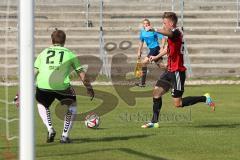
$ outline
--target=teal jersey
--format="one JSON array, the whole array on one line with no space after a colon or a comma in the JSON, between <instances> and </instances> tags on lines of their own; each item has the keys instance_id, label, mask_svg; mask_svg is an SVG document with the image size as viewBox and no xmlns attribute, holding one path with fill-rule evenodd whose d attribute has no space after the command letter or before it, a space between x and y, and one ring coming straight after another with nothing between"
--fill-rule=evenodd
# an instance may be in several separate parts
<instances>
[{"instance_id":1,"label":"teal jersey","mask_svg":"<svg viewBox=\"0 0 240 160\"><path fill-rule=\"evenodd\" d=\"M70 80L69 75L73 69L76 71L82 70L82 68L79 60L75 54L70 50L64 47L58 46L53 46L48 48L47 48L40 53L35 61L34 66L37 70L38 68L38 73L36 81L37 87L42 89L57 90L64 90L70 86Z\"/></svg>"},{"instance_id":2,"label":"teal jersey","mask_svg":"<svg viewBox=\"0 0 240 160\"><path fill-rule=\"evenodd\" d=\"M163 35L159 33L150 31L146 31L143 27L140 31L140 34L139 39L143 42L145 42L148 48L154 48L158 46L159 46L159 44L158 40L163 38Z\"/></svg>"}]
</instances>

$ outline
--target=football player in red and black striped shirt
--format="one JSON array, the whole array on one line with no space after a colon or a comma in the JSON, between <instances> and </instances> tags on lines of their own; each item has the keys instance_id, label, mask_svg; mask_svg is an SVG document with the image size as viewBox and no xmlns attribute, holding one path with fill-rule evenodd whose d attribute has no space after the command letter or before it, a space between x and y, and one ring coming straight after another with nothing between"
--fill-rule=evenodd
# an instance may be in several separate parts
<instances>
[{"instance_id":1,"label":"football player in red and black striped shirt","mask_svg":"<svg viewBox=\"0 0 240 160\"><path fill-rule=\"evenodd\" d=\"M162 106L162 97L170 88L172 89L171 93L173 98L174 104L177 108L185 107L188 106L193 105L200 102L204 102L214 110L215 110L215 105L212 100L209 94L207 93L203 96L190 96L182 98L184 91L184 85L186 76L185 73L186 69L184 65L183 52L183 35L181 31L177 27L177 23L178 19L177 15L173 12L165 12L163 15L163 28L155 30L151 28L152 31L160 33L168 37L168 47L167 51L163 52L156 56L151 56L149 60L153 61L157 59L166 54L168 57L167 65L167 69L160 77L155 86L153 90L153 116L151 122L145 124L141 127L144 128L159 127L158 121L159 117L160 110Z\"/></svg>"}]
</instances>

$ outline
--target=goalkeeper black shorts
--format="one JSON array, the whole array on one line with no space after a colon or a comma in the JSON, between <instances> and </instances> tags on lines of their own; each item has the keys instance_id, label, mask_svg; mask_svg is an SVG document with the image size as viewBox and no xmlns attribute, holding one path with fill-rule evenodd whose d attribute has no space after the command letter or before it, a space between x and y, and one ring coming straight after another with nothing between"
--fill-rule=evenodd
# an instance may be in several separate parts
<instances>
[{"instance_id":1,"label":"goalkeeper black shorts","mask_svg":"<svg viewBox=\"0 0 240 160\"><path fill-rule=\"evenodd\" d=\"M76 102L76 95L74 89L71 87L70 87L65 90L60 90L62 91L56 90L51 90L36 88L36 99L38 102L46 107L49 107L55 99L56 99L60 101L62 105L68 105L68 106L75 102Z\"/></svg>"}]
</instances>

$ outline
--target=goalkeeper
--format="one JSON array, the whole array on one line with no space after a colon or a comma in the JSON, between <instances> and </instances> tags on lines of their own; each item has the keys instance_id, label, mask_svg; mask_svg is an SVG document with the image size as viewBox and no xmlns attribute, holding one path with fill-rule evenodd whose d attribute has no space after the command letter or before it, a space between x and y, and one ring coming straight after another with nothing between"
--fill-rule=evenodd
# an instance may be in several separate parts
<instances>
[{"instance_id":1,"label":"goalkeeper","mask_svg":"<svg viewBox=\"0 0 240 160\"><path fill-rule=\"evenodd\" d=\"M63 105L69 106L65 115L64 126L60 140L61 143L70 143L71 141L69 138L69 132L73 124L74 117L77 111L76 106L76 96L73 88L71 87L69 75L72 68L76 71L86 88L92 100L94 96L94 92L90 83L86 78L82 67L76 55L70 50L64 47L66 36L65 32L61 30L56 29L51 35L52 43L53 45L45 49L40 53L35 61L34 68L35 66L36 88L36 96L38 111L40 116L48 131L47 138L47 143L53 142L56 134L55 130L54 130L51 118L50 109L49 109L53 101L56 99L60 101L62 106Z\"/></svg>"}]
</instances>

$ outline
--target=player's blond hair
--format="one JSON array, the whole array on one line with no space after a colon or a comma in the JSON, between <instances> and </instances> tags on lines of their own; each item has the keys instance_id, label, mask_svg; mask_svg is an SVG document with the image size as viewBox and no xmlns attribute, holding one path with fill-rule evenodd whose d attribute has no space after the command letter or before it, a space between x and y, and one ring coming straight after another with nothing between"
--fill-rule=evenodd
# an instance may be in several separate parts
<instances>
[{"instance_id":1,"label":"player's blond hair","mask_svg":"<svg viewBox=\"0 0 240 160\"><path fill-rule=\"evenodd\" d=\"M142 22L146 22L145 21L149 23L150 25L150 20L146 18L145 19L144 18Z\"/></svg>"}]
</instances>

